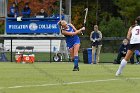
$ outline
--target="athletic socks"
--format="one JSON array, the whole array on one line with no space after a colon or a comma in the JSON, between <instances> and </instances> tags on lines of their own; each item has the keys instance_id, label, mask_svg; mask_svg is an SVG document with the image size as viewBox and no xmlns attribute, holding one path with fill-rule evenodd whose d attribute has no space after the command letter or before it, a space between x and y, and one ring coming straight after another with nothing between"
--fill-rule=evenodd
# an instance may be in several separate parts
<instances>
[{"instance_id":1,"label":"athletic socks","mask_svg":"<svg viewBox=\"0 0 140 93\"><path fill-rule=\"evenodd\" d=\"M126 66L127 62L124 58L121 62L119 67L116 73L116 76L119 76L122 72L123 68Z\"/></svg>"},{"instance_id":2,"label":"athletic socks","mask_svg":"<svg viewBox=\"0 0 140 93\"><path fill-rule=\"evenodd\" d=\"M77 67L78 69L78 65L79 57L78 56L74 56L74 67Z\"/></svg>"},{"instance_id":3,"label":"athletic socks","mask_svg":"<svg viewBox=\"0 0 140 93\"><path fill-rule=\"evenodd\" d=\"M73 71L79 71L78 63L79 59L79 57L78 56L74 56L74 66Z\"/></svg>"}]
</instances>

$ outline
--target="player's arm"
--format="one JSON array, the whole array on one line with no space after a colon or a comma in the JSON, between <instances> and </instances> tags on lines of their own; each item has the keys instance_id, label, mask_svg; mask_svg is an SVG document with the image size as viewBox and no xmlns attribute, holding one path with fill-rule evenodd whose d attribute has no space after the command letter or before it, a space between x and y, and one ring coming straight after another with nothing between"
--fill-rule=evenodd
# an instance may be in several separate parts
<instances>
[{"instance_id":1,"label":"player's arm","mask_svg":"<svg viewBox=\"0 0 140 93\"><path fill-rule=\"evenodd\" d=\"M62 34L65 35L69 35L70 36L75 35L79 33L86 28L82 28L78 30L77 30L74 32L67 32L67 31L62 29Z\"/></svg>"},{"instance_id":2,"label":"player's arm","mask_svg":"<svg viewBox=\"0 0 140 93\"><path fill-rule=\"evenodd\" d=\"M74 30L75 32L77 30L73 24L70 24L70 25Z\"/></svg>"},{"instance_id":3,"label":"player's arm","mask_svg":"<svg viewBox=\"0 0 140 93\"><path fill-rule=\"evenodd\" d=\"M78 30L75 27L73 24L70 24L70 25L73 28L74 31L79 33L76 34L81 33L81 31L85 30L85 27L83 27L82 28ZM80 31L79 30L80 30Z\"/></svg>"},{"instance_id":4,"label":"player's arm","mask_svg":"<svg viewBox=\"0 0 140 93\"><path fill-rule=\"evenodd\" d=\"M131 34L132 27L130 27L127 34L127 39L130 40L131 36L132 32Z\"/></svg>"}]
</instances>

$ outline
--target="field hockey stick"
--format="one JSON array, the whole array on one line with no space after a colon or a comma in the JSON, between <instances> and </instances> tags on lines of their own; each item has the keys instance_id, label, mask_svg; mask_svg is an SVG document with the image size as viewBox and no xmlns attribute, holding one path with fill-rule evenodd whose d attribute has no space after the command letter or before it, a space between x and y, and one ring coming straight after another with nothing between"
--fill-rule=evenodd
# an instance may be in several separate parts
<instances>
[{"instance_id":1,"label":"field hockey stick","mask_svg":"<svg viewBox=\"0 0 140 93\"><path fill-rule=\"evenodd\" d=\"M86 25L86 20L88 12L88 8L87 8L83 11L87 11L85 12L84 23L84 28ZM82 30L82 34L83 36L83 32Z\"/></svg>"}]
</instances>

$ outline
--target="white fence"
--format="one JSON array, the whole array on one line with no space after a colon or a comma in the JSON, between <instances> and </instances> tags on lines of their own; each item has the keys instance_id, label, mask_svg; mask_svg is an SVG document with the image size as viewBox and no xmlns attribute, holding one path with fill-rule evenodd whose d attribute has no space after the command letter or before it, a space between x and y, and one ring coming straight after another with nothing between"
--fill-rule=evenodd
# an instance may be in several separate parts
<instances>
[{"instance_id":1,"label":"white fence","mask_svg":"<svg viewBox=\"0 0 140 93\"><path fill-rule=\"evenodd\" d=\"M50 44L50 40L13 40L12 43L12 51L14 52L15 51L17 46L33 46L34 48L34 52L50 52L50 48L52 53L54 51L59 51L60 50L60 46L61 40L52 40ZM9 40L4 40L4 46L6 50L11 50L11 41Z\"/></svg>"}]
</instances>

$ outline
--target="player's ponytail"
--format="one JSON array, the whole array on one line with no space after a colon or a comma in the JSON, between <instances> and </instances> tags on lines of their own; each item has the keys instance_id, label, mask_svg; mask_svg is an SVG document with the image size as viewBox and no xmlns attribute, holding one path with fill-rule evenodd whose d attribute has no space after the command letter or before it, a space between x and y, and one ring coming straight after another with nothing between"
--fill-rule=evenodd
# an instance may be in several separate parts
<instances>
[{"instance_id":1,"label":"player's ponytail","mask_svg":"<svg viewBox=\"0 0 140 93\"><path fill-rule=\"evenodd\" d=\"M139 15L136 19L138 25L140 25L140 17Z\"/></svg>"},{"instance_id":2,"label":"player's ponytail","mask_svg":"<svg viewBox=\"0 0 140 93\"><path fill-rule=\"evenodd\" d=\"M60 21L57 23L60 29L60 30L62 34L62 29L63 31L61 21Z\"/></svg>"}]
</instances>

